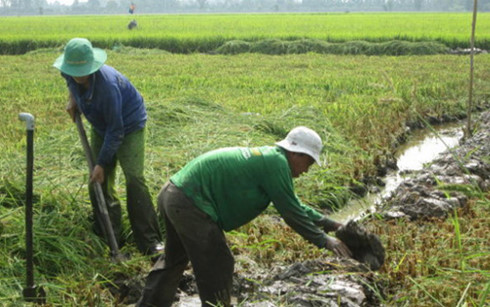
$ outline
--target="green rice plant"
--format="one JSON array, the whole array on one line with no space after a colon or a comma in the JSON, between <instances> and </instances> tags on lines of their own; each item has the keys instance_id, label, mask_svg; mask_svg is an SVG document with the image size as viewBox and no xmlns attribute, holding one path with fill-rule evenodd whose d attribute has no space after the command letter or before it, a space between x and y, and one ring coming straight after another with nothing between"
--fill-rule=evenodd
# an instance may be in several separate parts
<instances>
[{"instance_id":1,"label":"green rice plant","mask_svg":"<svg viewBox=\"0 0 490 307\"><path fill-rule=\"evenodd\" d=\"M451 220L454 227L455 239L457 245L457 249L458 249L461 255L460 256L460 264L461 270L465 271L466 265L464 259L464 257L462 257L462 250L463 252L462 244L460 226L458 219L458 214L456 210L454 210L452 219Z\"/></svg>"},{"instance_id":2,"label":"green rice plant","mask_svg":"<svg viewBox=\"0 0 490 307\"><path fill-rule=\"evenodd\" d=\"M319 14L304 13L300 14L234 14L138 15L138 28L134 31L127 30L126 25L134 17L119 15L39 16L3 17L0 22L3 31L0 35L0 49L2 54L22 54L35 49L62 46L72 37L87 37L98 47L109 49L118 44L145 49L163 49L174 53L211 52L229 41L239 40L252 43L257 41L275 39L289 41L312 39L333 43L339 43L353 41L365 41L373 43L382 43L391 41L420 42L437 42L450 48L468 48L471 19L471 13L325 13ZM490 50L490 13L480 12L478 16L478 23L475 47ZM426 54L429 45L433 43L414 48L409 54ZM350 46L349 52L356 51L359 46ZM395 49L402 48L399 43L395 43L400 46L388 46Z\"/></svg>"},{"instance_id":3,"label":"green rice plant","mask_svg":"<svg viewBox=\"0 0 490 307\"><path fill-rule=\"evenodd\" d=\"M274 55L286 54L288 49L288 45L289 45L288 41L284 41L279 39L268 39L264 40L261 40L253 44L250 49L250 52L260 53Z\"/></svg>"},{"instance_id":4,"label":"green rice plant","mask_svg":"<svg viewBox=\"0 0 490 307\"><path fill-rule=\"evenodd\" d=\"M375 155L392 150L393 141L408 121L427 116L458 115L466 97L466 58L447 55L394 57L388 56L340 56L311 53L276 56L254 53L232 55L172 54L152 49L137 50L120 44L114 50L108 49L108 63L124 73L143 94L148 109L146 160L146 175L150 190L155 197L163 184L189 160L211 149L228 146L255 146L270 145L282 138L295 125L307 125L318 131L325 143L322 159L324 167L313 166L309 173L294 182L301 200L326 213L350 199L349 184L376 173ZM37 283L48 289L48 303L55 306L115 305L117 300L109 290L117 277L145 275L151 267L148 259L138 255L126 224L127 243L122 250L133 254L131 262L113 266L108 260L107 247L91 230L87 167L75 127L64 110L67 97L66 85L52 64L61 51L56 47L18 56L0 56L0 106L0 137L2 156L0 163L0 292L0 304L23 305L21 293L24 278L22 201L25 177L25 129L18 119L18 112L32 111L36 118L34 149L35 238ZM458 302L470 282L464 301L478 303L487 297L483 279L488 276L488 195L469 194L480 199L465 212L457 214L462 250L455 249L453 224L442 223L431 229L428 225L390 224L376 226L389 250L386 271L380 272L394 285L387 292L386 302L394 304L401 298L416 298L421 305L428 301L424 293L402 278L408 275L444 304L453 305ZM278 214L272 208L259 218L228 236L236 252L270 265L280 260L286 263L324 256L327 252L315 248L281 222L270 218ZM490 57L483 54L476 56L475 78L484 90L489 77ZM124 180L120 173L115 184L124 202ZM483 89L475 98L483 105L485 100ZM440 285L455 280L447 290ZM465 261L465 270L461 270L460 257Z\"/></svg>"},{"instance_id":5,"label":"green rice plant","mask_svg":"<svg viewBox=\"0 0 490 307\"><path fill-rule=\"evenodd\" d=\"M436 42L415 42L393 41L378 43L359 40L339 43L330 43L316 39L304 39L291 41L276 39L267 39L250 43L236 40L227 42L214 51L219 54L235 54L249 52L268 54L272 55L291 54L298 54L310 52L315 52L324 54L357 55L363 54L368 55L423 55L447 53L449 49L443 44Z\"/></svg>"},{"instance_id":6,"label":"green rice plant","mask_svg":"<svg viewBox=\"0 0 490 307\"><path fill-rule=\"evenodd\" d=\"M456 306L458 306L459 307L466 303L464 303L467 292L471 285L471 282L470 282L465 289L461 297Z\"/></svg>"},{"instance_id":7,"label":"green rice plant","mask_svg":"<svg viewBox=\"0 0 490 307\"><path fill-rule=\"evenodd\" d=\"M370 43L366 41L361 41L358 40L354 41L350 41L350 42L335 44L338 45L337 50L332 53L337 54L351 54L355 55L362 54L374 54L376 53L371 50L373 50L376 43ZM335 50L333 45L331 45L330 44L331 48Z\"/></svg>"},{"instance_id":8,"label":"green rice plant","mask_svg":"<svg viewBox=\"0 0 490 307\"><path fill-rule=\"evenodd\" d=\"M412 282L421 290L428 296L430 297L435 304L439 306L444 307L445 305L441 303L438 299L431 295L431 293L426 290L423 286L418 283L413 279L409 276L408 275L408 279Z\"/></svg>"},{"instance_id":9,"label":"green rice plant","mask_svg":"<svg viewBox=\"0 0 490 307\"><path fill-rule=\"evenodd\" d=\"M221 54L234 54L245 53L250 51L250 43L245 41L239 40L234 40L226 42L223 45L216 49L216 53Z\"/></svg>"},{"instance_id":10,"label":"green rice plant","mask_svg":"<svg viewBox=\"0 0 490 307\"><path fill-rule=\"evenodd\" d=\"M486 306L482 298L487 295L487 280L490 275L490 268L488 264L490 253L485 245L488 240L488 201L488 195L480 200L473 200L464 208L457 209L457 215L445 221L439 220L410 223L402 221L387 223L373 220L375 232L380 234L385 244L387 255L385 266L381 271L382 275L388 277L388 282L391 286L385 297L384 302L389 305L393 304L455 306L459 304L465 304L476 306Z\"/></svg>"},{"instance_id":11,"label":"green rice plant","mask_svg":"<svg viewBox=\"0 0 490 307\"><path fill-rule=\"evenodd\" d=\"M328 53L329 47L332 44L325 41L317 39L312 39L304 38L298 40L290 41L287 52L289 54L298 54L310 52L323 53Z\"/></svg>"},{"instance_id":12,"label":"green rice plant","mask_svg":"<svg viewBox=\"0 0 490 307\"><path fill-rule=\"evenodd\" d=\"M158 150L164 150L163 157L174 157L168 161L173 168L165 168L164 174L171 173L189 158L217 146L231 146L237 144L270 144L283 137L293 125L308 125L319 131L326 142L325 157L328 167L322 170L312 168L313 173L304 182L312 182L304 196L312 203L327 203L331 192L343 194L341 187L347 187L352 178L358 180L376 173L373 155L381 150L389 151L397 135L404 132L404 123L418 117L414 114L431 115L435 113L459 114L461 99L466 93L464 78L459 72L463 67L465 59L453 56L392 58L378 57L341 57L309 54L284 56L280 58L251 54L232 56L186 55L172 55L151 51L152 63L147 63L148 50L137 51L133 48L123 47L109 53L109 64L120 67L144 94L149 112L149 159L156 162L150 168L155 169L163 163ZM0 127L5 142L4 163L7 174L23 168L22 150L14 150L13 144L21 145L25 131L16 122L18 111L35 110L39 151L45 148L58 148L48 155L40 154L39 159L54 157L56 172L60 172L70 161L79 161L80 172L86 171L74 128L64 111L66 91L57 71L50 66L60 50L46 50L19 57L4 57L1 76L2 92L1 103L4 109L0 117L7 124ZM202 101L221 107L224 115L232 124L216 121L215 108L204 108ZM202 145L195 140L209 140L209 135L217 135L207 127L221 128L225 136ZM485 78L487 56L476 57L482 64L477 70L478 78ZM155 177L151 180L157 187L165 178ZM30 72L38 72L36 77L24 79ZM182 150L164 149L169 145L174 149L180 146ZM74 145L60 148L59 143ZM69 178L76 178L77 174L69 174ZM205 136L203 130L212 133ZM311 180L320 176L321 180Z\"/></svg>"},{"instance_id":13,"label":"green rice plant","mask_svg":"<svg viewBox=\"0 0 490 307\"><path fill-rule=\"evenodd\" d=\"M481 293L480 298L480 300L478 302L478 306L484 306L484 305L486 302L487 297L490 292L490 282L486 284L486 286L485 290Z\"/></svg>"}]
</instances>

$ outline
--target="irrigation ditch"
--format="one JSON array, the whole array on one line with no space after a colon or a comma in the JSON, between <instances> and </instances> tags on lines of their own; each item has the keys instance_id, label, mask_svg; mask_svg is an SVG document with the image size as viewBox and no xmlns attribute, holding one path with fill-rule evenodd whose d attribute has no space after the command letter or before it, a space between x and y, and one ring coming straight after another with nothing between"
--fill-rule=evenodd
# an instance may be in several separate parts
<instances>
[{"instance_id":1,"label":"irrigation ditch","mask_svg":"<svg viewBox=\"0 0 490 307\"><path fill-rule=\"evenodd\" d=\"M394 221L402 220L412 225L421 220L434 223L446 219L457 209L472 211L468 206L468 197L465 189L477 190L485 193L490 190L490 111L481 112L475 122L475 134L468 139L463 138L463 122L453 123L413 133L409 141L400 148L396 156L396 169L391 170L383 180L384 187L371 187L367 196L349 204L341 210L333 214L333 218L344 221L354 219L375 234ZM394 291L385 276L399 272L387 272L386 268L381 267L380 272L372 271L365 265L355 260L328 256L290 264L280 263L264 266L240 254L235 254L236 260L233 291L236 306L257 307L296 306L314 307L319 306L380 306L384 300L383 295ZM122 305L132 306L137 300L144 284L144 275L128 277L122 276L114 281L112 291ZM176 306L185 307L199 306L200 302L191 268L186 271L179 288ZM395 243L383 242L388 254ZM415 270L410 263L406 278L411 279L411 270ZM280 219L270 216L272 223L283 223ZM405 278L401 274L396 278Z\"/></svg>"}]
</instances>

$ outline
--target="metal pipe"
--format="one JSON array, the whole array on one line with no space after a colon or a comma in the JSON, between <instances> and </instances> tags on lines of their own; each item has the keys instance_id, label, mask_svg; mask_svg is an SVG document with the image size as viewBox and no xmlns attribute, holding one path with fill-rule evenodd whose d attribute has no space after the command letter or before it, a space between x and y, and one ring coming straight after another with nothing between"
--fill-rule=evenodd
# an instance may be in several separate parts
<instances>
[{"instance_id":1,"label":"metal pipe","mask_svg":"<svg viewBox=\"0 0 490 307\"><path fill-rule=\"evenodd\" d=\"M26 196L25 213L26 235L25 241L26 247L26 287L23 292L25 300L38 303L45 303L45 294L42 288L36 289L34 282L33 253L33 160L33 139L35 120L33 115L29 113L19 113L19 119L26 122L27 138L27 156L26 179Z\"/></svg>"},{"instance_id":2,"label":"metal pipe","mask_svg":"<svg viewBox=\"0 0 490 307\"><path fill-rule=\"evenodd\" d=\"M26 242L26 286L31 289L34 286L33 271L33 236L32 231L33 225L33 210L32 205L33 183L33 146L34 116L28 113L19 113L19 119L26 122L27 136L27 157L26 180L26 202L25 206Z\"/></svg>"}]
</instances>

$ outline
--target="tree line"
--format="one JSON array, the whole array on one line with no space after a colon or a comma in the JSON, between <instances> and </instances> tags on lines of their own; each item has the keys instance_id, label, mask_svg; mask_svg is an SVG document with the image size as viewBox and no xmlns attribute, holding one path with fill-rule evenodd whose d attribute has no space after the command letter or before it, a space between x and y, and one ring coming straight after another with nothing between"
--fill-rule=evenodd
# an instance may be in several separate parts
<instances>
[{"instance_id":1,"label":"tree line","mask_svg":"<svg viewBox=\"0 0 490 307\"><path fill-rule=\"evenodd\" d=\"M130 14L130 6L133 5L134 13L206 13L235 12L356 12L365 11L369 12L422 11L469 12L473 10L473 0L141 0L133 1L101 0L92 0L84 1L76 0L70 5L62 4L61 0L50 3L45 0L0 0L0 15L7 15L82 14ZM480 0L478 4L478 11L490 11L490 0Z\"/></svg>"}]
</instances>

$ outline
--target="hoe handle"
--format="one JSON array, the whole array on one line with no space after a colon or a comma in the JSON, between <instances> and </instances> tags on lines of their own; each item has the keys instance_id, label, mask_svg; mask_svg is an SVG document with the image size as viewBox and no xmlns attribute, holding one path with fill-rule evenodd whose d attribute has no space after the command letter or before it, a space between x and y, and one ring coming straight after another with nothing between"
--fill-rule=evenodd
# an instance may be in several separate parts
<instances>
[{"instance_id":1,"label":"hoe handle","mask_svg":"<svg viewBox=\"0 0 490 307\"><path fill-rule=\"evenodd\" d=\"M107 206L101 185L94 181L93 186L97 202L96 209L100 214L96 217L99 221L102 227L103 232L111 251L111 255L114 260L119 261L124 259L124 255L120 254L119 248L117 243L112 225L107 208ZM79 112L75 112L75 120L79 134L85 154L89 169L91 173L95 165L91 150L83 124L81 117Z\"/></svg>"}]
</instances>

